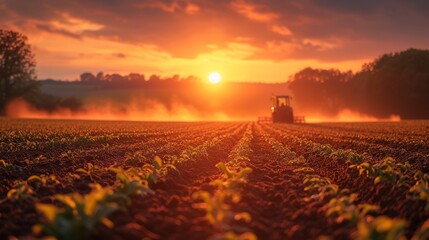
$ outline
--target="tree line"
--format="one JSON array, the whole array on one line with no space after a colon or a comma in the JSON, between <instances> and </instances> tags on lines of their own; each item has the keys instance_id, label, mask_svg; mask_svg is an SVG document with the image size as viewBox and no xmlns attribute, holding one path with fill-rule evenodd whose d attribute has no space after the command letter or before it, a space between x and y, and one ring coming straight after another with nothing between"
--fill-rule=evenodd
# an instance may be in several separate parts
<instances>
[{"instance_id":1,"label":"tree line","mask_svg":"<svg viewBox=\"0 0 429 240\"><path fill-rule=\"evenodd\" d=\"M164 77L154 74L150 75L148 79L144 74L135 73L131 73L127 75L116 74L105 74L102 72L95 74L89 72L81 73L79 80L75 82L82 84L97 86L101 86L107 88L155 88L165 88L176 87L179 85L190 85L201 82L201 80L193 76L183 77L176 75Z\"/></svg>"},{"instance_id":2,"label":"tree line","mask_svg":"<svg viewBox=\"0 0 429 240\"><path fill-rule=\"evenodd\" d=\"M411 49L400 52L385 54L362 66L362 69L354 74L350 71L341 72L337 69L320 69L306 68L291 77L289 87L294 94L295 100L300 109L304 111L318 111L323 114L332 115L339 113L342 109L348 109L377 117L387 117L391 115L398 115L403 119L429 119L429 50Z\"/></svg>"}]
</instances>

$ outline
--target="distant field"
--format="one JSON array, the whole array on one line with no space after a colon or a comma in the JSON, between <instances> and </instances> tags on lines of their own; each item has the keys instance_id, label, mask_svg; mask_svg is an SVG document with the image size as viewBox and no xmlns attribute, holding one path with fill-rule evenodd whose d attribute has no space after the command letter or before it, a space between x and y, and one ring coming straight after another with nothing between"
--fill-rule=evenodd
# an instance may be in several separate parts
<instances>
[{"instance_id":1,"label":"distant field","mask_svg":"<svg viewBox=\"0 0 429 240\"><path fill-rule=\"evenodd\" d=\"M62 239L256 239L316 239L322 235L332 239L376 239L369 236L393 235L428 239L421 231L429 231L429 203L429 121L408 121L385 123L267 124L248 122L198 122L194 123L25 120L0 119L0 199L0 240L13 236L55 236Z\"/></svg>"}]
</instances>

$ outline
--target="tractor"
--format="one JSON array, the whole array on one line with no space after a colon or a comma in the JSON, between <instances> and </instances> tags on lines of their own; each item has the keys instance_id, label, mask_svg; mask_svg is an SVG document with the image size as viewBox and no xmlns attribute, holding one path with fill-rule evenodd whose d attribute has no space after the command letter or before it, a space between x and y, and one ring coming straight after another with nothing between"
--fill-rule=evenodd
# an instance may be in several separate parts
<instances>
[{"instance_id":1,"label":"tractor","mask_svg":"<svg viewBox=\"0 0 429 240\"><path fill-rule=\"evenodd\" d=\"M286 95L281 95L283 96L272 96L272 109L271 107L272 113L272 122L275 123L294 123L294 117L293 110L290 104L290 101L291 97Z\"/></svg>"}]
</instances>

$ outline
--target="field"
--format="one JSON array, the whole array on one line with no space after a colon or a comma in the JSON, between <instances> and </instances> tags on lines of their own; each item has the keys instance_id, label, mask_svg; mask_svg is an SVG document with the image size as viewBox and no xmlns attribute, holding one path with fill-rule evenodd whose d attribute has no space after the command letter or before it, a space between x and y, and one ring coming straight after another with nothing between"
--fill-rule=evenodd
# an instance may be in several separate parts
<instances>
[{"instance_id":1,"label":"field","mask_svg":"<svg viewBox=\"0 0 429 240\"><path fill-rule=\"evenodd\" d=\"M429 239L429 163L429 121L405 121L393 123L364 123L286 124L260 124L252 122L212 122L178 123L85 121L22 120L0 119L0 240L13 236L33 238L44 236L54 236L60 239L316 239Z\"/></svg>"}]
</instances>

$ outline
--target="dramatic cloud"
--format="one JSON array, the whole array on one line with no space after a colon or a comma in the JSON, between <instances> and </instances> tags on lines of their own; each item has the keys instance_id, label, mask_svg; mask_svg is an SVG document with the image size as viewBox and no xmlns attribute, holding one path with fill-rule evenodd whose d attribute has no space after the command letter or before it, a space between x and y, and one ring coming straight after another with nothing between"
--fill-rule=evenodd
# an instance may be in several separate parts
<instances>
[{"instance_id":1,"label":"dramatic cloud","mask_svg":"<svg viewBox=\"0 0 429 240\"><path fill-rule=\"evenodd\" d=\"M284 81L295 71L308 66L319 67L333 67L356 70L365 62L383 53L402 50L410 47L429 48L427 25L429 21L429 5L428 1L368 0L354 2L339 0L328 1L316 0L294 1L262 0L221 0L217 1L199 0L102 0L86 1L82 0L68 1L42 0L0 0L0 28L20 30L27 35L36 52L39 77L75 78L83 71L105 71L159 73L167 76L176 73L205 77L208 72L214 69L223 69L225 79L244 81Z\"/></svg>"}]
</instances>

